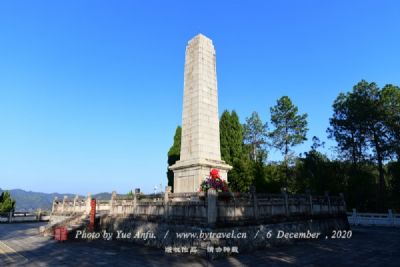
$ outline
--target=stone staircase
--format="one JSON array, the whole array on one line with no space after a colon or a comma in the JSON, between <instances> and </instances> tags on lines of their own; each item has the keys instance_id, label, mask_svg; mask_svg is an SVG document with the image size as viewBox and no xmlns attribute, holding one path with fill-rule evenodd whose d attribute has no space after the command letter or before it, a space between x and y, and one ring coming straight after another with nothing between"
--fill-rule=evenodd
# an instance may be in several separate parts
<instances>
[{"instance_id":1,"label":"stone staircase","mask_svg":"<svg viewBox=\"0 0 400 267\"><path fill-rule=\"evenodd\" d=\"M77 230L81 230L86 228L88 226L89 222L89 216L85 214L74 214L76 215L66 216L55 216L51 218L49 224L45 226L41 226L39 230L42 235L45 236L54 236L54 232L55 228L60 227L67 227L68 233L68 237L70 238L74 237Z\"/></svg>"}]
</instances>

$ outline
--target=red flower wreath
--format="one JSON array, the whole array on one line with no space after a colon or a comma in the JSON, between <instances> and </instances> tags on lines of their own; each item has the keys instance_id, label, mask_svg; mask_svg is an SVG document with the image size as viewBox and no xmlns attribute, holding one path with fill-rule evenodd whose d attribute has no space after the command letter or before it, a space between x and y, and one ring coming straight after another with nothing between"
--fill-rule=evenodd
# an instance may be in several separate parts
<instances>
[{"instance_id":1,"label":"red flower wreath","mask_svg":"<svg viewBox=\"0 0 400 267\"><path fill-rule=\"evenodd\" d=\"M228 192L229 190L227 182L221 179L219 172L217 169L212 169L210 172L210 173L209 177L205 177L207 178L201 183L199 190L201 192L206 192L211 188L215 189L218 192Z\"/></svg>"}]
</instances>

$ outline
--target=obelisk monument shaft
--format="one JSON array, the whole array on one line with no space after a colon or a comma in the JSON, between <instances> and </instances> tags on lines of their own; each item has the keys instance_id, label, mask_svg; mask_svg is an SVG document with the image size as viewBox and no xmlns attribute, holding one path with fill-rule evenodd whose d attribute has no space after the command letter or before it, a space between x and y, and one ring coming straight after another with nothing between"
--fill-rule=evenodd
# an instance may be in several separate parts
<instances>
[{"instance_id":1,"label":"obelisk monument shaft","mask_svg":"<svg viewBox=\"0 0 400 267\"><path fill-rule=\"evenodd\" d=\"M217 90L215 50L211 40L202 35L198 35L190 41L186 49L186 54L184 80L184 93L182 123L182 134L180 160L206 159L221 160L220 151L219 121L218 114L218 101Z\"/></svg>"},{"instance_id":2,"label":"obelisk monument shaft","mask_svg":"<svg viewBox=\"0 0 400 267\"><path fill-rule=\"evenodd\" d=\"M216 70L216 61L215 50L212 41L203 35L200 34L190 40L186 48L184 79L184 93L182 119L182 132L180 156L180 160L170 168L174 171L174 192L194 192L198 190L201 182L205 179L211 168L215 168L219 170L223 179L227 180L227 172L232 168L221 160L218 106L218 100Z\"/></svg>"}]
</instances>

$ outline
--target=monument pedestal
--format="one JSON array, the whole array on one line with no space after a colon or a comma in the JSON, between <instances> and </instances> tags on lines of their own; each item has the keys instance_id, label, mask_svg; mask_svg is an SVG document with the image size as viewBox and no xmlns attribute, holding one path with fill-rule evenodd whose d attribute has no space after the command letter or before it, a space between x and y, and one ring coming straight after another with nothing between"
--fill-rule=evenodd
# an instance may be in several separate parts
<instances>
[{"instance_id":1,"label":"monument pedestal","mask_svg":"<svg viewBox=\"0 0 400 267\"><path fill-rule=\"evenodd\" d=\"M228 181L227 175L228 171L232 169L232 167L223 161L215 160L200 159L198 160L193 160L179 161L174 165L169 168L174 171L174 193L191 192L197 192L201 183L209 176L210 172L212 168L218 169L222 180Z\"/></svg>"}]
</instances>

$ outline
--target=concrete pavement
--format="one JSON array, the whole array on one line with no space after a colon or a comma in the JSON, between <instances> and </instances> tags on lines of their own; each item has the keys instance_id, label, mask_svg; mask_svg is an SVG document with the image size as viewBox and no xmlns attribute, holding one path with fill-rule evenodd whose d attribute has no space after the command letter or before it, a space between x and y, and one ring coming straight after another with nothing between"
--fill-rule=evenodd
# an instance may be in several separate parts
<instances>
[{"instance_id":1,"label":"concrete pavement","mask_svg":"<svg viewBox=\"0 0 400 267\"><path fill-rule=\"evenodd\" d=\"M400 228L368 227L361 227L353 228L353 235L351 239L324 239L308 241L299 241L291 245L283 245L279 247L268 248L250 253L213 260L209 260L195 255L183 254L166 254L164 250L144 247L132 244L102 241L72 241L60 243L38 234L39 223L21 223L17 224L0 224L0 266L147 266L194 266L305 266L400 266Z\"/></svg>"}]
</instances>

